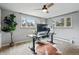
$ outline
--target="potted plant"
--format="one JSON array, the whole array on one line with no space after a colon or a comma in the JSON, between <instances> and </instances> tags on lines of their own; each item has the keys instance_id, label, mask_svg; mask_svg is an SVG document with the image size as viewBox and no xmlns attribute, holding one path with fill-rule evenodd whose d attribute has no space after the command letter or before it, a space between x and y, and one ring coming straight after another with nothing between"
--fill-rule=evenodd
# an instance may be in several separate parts
<instances>
[{"instance_id":1,"label":"potted plant","mask_svg":"<svg viewBox=\"0 0 79 59\"><path fill-rule=\"evenodd\" d=\"M10 46L13 46L14 44L13 39L12 35L13 37L13 32L16 28L17 23L14 21L14 17L15 18L17 17L13 14L8 15L10 16L6 16L2 22L3 22L2 31L6 32L10 32L11 36L11 39Z\"/></svg>"}]
</instances>

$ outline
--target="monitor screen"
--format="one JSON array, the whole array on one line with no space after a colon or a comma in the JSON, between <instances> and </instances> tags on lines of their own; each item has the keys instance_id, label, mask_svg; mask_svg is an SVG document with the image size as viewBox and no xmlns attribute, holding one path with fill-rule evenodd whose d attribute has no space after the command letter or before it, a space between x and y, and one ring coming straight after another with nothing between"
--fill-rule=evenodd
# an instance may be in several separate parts
<instances>
[{"instance_id":1,"label":"monitor screen","mask_svg":"<svg viewBox=\"0 0 79 59\"><path fill-rule=\"evenodd\" d=\"M37 32L46 31L48 31L47 24L37 24Z\"/></svg>"}]
</instances>

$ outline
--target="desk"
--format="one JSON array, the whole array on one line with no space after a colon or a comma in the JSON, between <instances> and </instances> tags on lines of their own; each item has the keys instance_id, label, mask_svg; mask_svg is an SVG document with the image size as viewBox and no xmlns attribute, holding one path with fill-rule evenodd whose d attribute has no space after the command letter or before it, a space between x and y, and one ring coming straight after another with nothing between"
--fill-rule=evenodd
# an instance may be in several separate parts
<instances>
[{"instance_id":1,"label":"desk","mask_svg":"<svg viewBox=\"0 0 79 59\"><path fill-rule=\"evenodd\" d=\"M52 32L50 32L51 41L47 41L53 44L56 44L53 42L54 34L53 32Z\"/></svg>"},{"instance_id":2,"label":"desk","mask_svg":"<svg viewBox=\"0 0 79 59\"><path fill-rule=\"evenodd\" d=\"M54 34L55 33L50 33L51 35L51 41L49 42L54 43L53 40L54 36L53 38Z\"/></svg>"},{"instance_id":3,"label":"desk","mask_svg":"<svg viewBox=\"0 0 79 59\"><path fill-rule=\"evenodd\" d=\"M30 34L27 36L33 38L32 43L33 45L30 49L34 52L32 53L36 54L35 49L35 42L37 39L40 40L39 38L42 36L38 36L34 34Z\"/></svg>"},{"instance_id":4,"label":"desk","mask_svg":"<svg viewBox=\"0 0 79 59\"><path fill-rule=\"evenodd\" d=\"M34 39L32 41L33 45L32 48L29 48L34 52L32 53L36 54L35 49L35 42L37 39L40 40L39 38L43 37L41 35L29 34L28 36ZM53 39L53 37L54 33L50 33L51 39L51 41L48 41L53 44L54 44Z\"/></svg>"},{"instance_id":5,"label":"desk","mask_svg":"<svg viewBox=\"0 0 79 59\"><path fill-rule=\"evenodd\" d=\"M30 34L27 36L33 38L32 43L33 45L30 49L34 52L32 53L36 54L35 51L35 47L36 35L32 34Z\"/></svg>"}]
</instances>

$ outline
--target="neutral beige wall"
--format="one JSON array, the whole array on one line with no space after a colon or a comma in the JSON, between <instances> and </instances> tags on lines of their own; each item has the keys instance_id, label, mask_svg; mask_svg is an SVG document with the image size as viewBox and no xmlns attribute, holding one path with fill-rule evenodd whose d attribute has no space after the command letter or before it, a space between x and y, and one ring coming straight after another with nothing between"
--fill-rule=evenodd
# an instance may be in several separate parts
<instances>
[{"instance_id":1,"label":"neutral beige wall","mask_svg":"<svg viewBox=\"0 0 79 59\"><path fill-rule=\"evenodd\" d=\"M18 24L15 31L13 33L13 38L15 43L18 42L22 41L26 41L32 39L32 38L27 37L27 35L32 33L32 30L35 30L32 28L24 28L26 29L21 28L21 17L26 17L27 19L31 19L36 20L34 21L38 24L39 23L45 23L45 19L41 18L28 15L18 13L6 10L2 10L2 19L3 21L4 17L12 13L16 15L16 19L15 19ZM2 32L2 45L5 45L10 43L10 37L11 39L10 34L11 33L8 33Z\"/></svg>"},{"instance_id":2,"label":"neutral beige wall","mask_svg":"<svg viewBox=\"0 0 79 59\"><path fill-rule=\"evenodd\" d=\"M51 25L52 26L53 21L58 20L62 19L60 18L71 17L72 21L72 28L55 28L55 34L56 32L55 37L61 37L57 39L65 40L64 39L69 41L72 41L73 39L74 43L75 44L79 45L79 11L77 12L70 14L60 16L56 17L52 17L51 19L48 19L47 23ZM65 38L63 39L61 38Z\"/></svg>"}]
</instances>

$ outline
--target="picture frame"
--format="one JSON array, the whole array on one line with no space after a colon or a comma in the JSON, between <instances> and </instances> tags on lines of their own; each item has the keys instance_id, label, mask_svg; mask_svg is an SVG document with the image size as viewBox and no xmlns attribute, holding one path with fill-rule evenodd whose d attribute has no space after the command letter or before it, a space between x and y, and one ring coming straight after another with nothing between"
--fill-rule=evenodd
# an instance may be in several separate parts
<instances>
[{"instance_id":1,"label":"picture frame","mask_svg":"<svg viewBox=\"0 0 79 59\"><path fill-rule=\"evenodd\" d=\"M72 27L72 18L70 17L66 17L66 27Z\"/></svg>"},{"instance_id":2,"label":"picture frame","mask_svg":"<svg viewBox=\"0 0 79 59\"><path fill-rule=\"evenodd\" d=\"M21 20L21 28L35 28L36 25L35 20L26 18L27 17L22 17Z\"/></svg>"},{"instance_id":3,"label":"picture frame","mask_svg":"<svg viewBox=\"0 0 79 59\"><path fill-rule=\"evenodd\" d=\"M66 17L64 18L64 17L57 20L55 20L55 27L58 28L71 28L72 26L72 18L70 17Z\"/></svg>"},{"instance_id":4,"label":"picture frame","mask_svg":"<svg viewBox=\"0 0 79 59\"><path fill-rule=\"evenodd\" d=\"M64 27L65 22L64 18L60 18L62 19L55 20L55 27L57 28L59 28L62 27L60 28Z\"/></svg>"}]
</instances>

